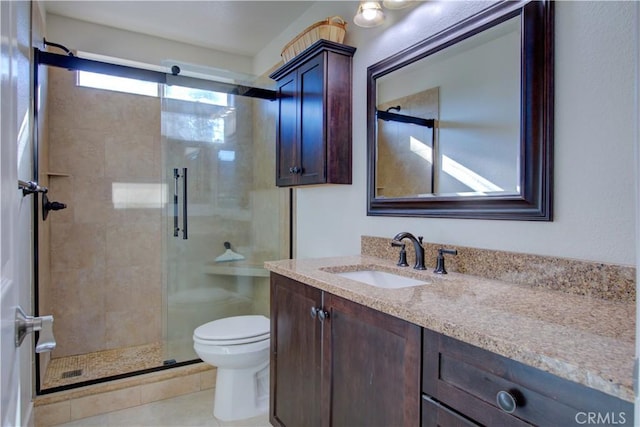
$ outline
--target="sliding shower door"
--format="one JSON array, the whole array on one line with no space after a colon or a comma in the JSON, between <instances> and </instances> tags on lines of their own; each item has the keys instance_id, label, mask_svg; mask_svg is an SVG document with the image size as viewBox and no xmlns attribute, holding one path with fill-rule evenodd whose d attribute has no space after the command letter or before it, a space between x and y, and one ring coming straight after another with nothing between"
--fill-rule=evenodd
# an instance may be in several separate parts
<instances>
[{"instance_id":1,"label":"sliding shower door","mask_svg":"<svg viewBox=\"0 0 640 427\"><path fill-rule=\"evenodd\" d=\"M48 77L44 118L39 130L40 158L40 182L49 187L49 199L67 204L64 210L53 212L39 223L37 300L39 311L55 316L54 332L58 345L53 352L38 357L38 394L54 392L154 370L197 359L192 342L193 331L198 325L223 317L247 314L269 314L269 281L262 262L289 256L289 192L274 187L276 104L271 101L175 86L162 86L133 79L40 66L40 81ZM208 86L209 70L200 69L201 78L187 79L192 85ZM143 96L139 90L144 87L150 90Z\"/></svg>"},{"instance_id":2,"label":"sliding shower door","mask_svg":"<svg viewBox=\"0 0 640 427\"><path fill-rule=\"evenodd\" d=\"M166 85L162 100L163 179L165 190L163 225L164 280L166 284L163 301L165 305L164 329L167 364L197 359L192 342L193 330L201 324L228 316L269 313L268 272L262 267L265 260L286 257L287 225L283 218L288 218L286 194L273 186L273 133L273 102L223 93Z\"/></svg>"}]
</instances>

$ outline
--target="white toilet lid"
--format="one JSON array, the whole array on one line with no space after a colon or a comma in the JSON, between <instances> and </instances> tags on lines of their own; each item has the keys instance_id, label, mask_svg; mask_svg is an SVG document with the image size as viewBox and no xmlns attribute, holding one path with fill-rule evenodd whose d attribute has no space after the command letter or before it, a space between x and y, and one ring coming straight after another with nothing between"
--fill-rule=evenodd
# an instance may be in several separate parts
<instances>
[{"instance_id":1,"label":"white toilet lid","mask_svg":"<svg viewBox=\"0 0 640 427\"><path fill-rule=\"evenodd\" d=\"M202 340L213 341L221 341L229 343L234 341L253 342L262 340L268 338L270 333L270 321L267 317L260 315L247 315L245 316L238 316L225 318L209 322L196 328L194 332L194 337Z\"/></svg>"}]
</instances>

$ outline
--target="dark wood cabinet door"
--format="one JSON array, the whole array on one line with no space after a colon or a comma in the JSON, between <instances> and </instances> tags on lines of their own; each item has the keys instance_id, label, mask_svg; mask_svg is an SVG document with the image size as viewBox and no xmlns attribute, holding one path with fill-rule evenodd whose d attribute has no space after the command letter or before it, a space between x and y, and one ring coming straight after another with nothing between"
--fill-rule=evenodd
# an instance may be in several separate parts
<instances>
[{"instance_id":1,"label":"dark wood cabinet door","mask_svg":"<svg viewBox=\"0 0 640 427\"><path fill-rule=\"evenodd\" d=\"M323 341L325 346L323 350L323 415L331 417L328 425L333 427L418 426L420 422L420 360L421 330L418 326L347 300L325 293L324 305L329 315L323 326Z\"/></svg>"},{"instance_id":2,"label":"dark wood cabinet door","mask_svg":"<svg viewBox=\"0 0 640 427\"><path fill-rule=\"evenodd\" d=\"M326 147L324 111L324 60L325 54L319 54L299 68L298 74L299 92L300 130L299 164L301 171L299 175L299 184L314 184L326 182L325 166L326 162Z\"/></svg>"},{"instance_id":3,"label":"dark wood cabinet door","mask_svg":"<svg viewBox=\"0 0 640 427\"><path fill-rule=\"evenodd\" d=\"M324 40L318 41L269 76L278 81L278 98L279 110L276 147L277 153L276 186L290 186L332 183L337 184L352 184L352 57L356 48Z\"/></svg>"},{"instance_id":4,"label":"dark wood cabinet door","mask_svg":"<svg viewBox=\"0 0 640 427\"><path fill-rule=\"evenodd\" d=\"M288 278L271 273L271 337L270 380L270 420L273 425L290 427L303 426L307 427L320 426L321 344L321 323L310 315L312 307L321 307L322 297L321 291Z\"/></svg>"},{"instance_id":5,"label":"dark wood cabinet door","mask_svg":"<svg viewBox=\"0 0 640 427\"><path fill-rule=\"evenodd\" d=\"M297 176L290 170L298 164L297 153L297 132L298 108L297 89L298 85L297 72L293 71L284 77L278 83L278 92L279 100L278 104L279 112L279 119L276 126L277 132L276 136L278 141L276 157L276 185L281 186L290 186L296 184Z\"/></svg>"}]
</instances>

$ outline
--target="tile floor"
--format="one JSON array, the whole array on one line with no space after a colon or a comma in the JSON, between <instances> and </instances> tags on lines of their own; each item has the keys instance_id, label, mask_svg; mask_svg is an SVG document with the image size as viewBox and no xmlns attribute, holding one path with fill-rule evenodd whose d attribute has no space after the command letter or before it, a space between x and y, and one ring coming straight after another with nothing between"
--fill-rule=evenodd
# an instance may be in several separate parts
<instances>
[{"instance_id":1,"label":"tile floor","mask_svg":"<svg viewBox=\"0 0 640 427\"><path fill-rule=\"evenodd\" d=\"M92 417L87 418L59 425L59 427L135 427L142 426L165 427L190 427L194 426L219 427L271 427L267 415L246 420L231 422L223 422L214 418L212 414L213 391L212 389L168 399Z\"/></svg>"},{"instance_id":2,"label":"tile floor","mask_svg":"<svg viewBox=\"0 0 640 427\"><path fill-rule=\"evenodd\" d=\"M163 366L163 347L161 343L152 343L145 345L115 349L52 359L49 363L42 386L43 390L116 375ZM77 375L66 375L75 371Z\"/></svg>"}]
</instances>

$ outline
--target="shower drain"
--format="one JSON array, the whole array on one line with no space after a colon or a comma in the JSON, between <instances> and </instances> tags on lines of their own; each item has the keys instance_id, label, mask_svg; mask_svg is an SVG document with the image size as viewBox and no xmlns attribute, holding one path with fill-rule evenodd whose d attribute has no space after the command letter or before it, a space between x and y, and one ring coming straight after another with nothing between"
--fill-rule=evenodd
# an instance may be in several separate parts
<instances>
[{"instance_id":1,"label":"shower drain","mask_svg":"<svg viewBox=\"0 0 640 427\"><path fill-rule=\"evenodd\" d=\"M82 369L77 369L75 370L67 371L62 373L61 376L61 378L70 378L80 376L82 375Z\"/></svg>"}]
</instances>

